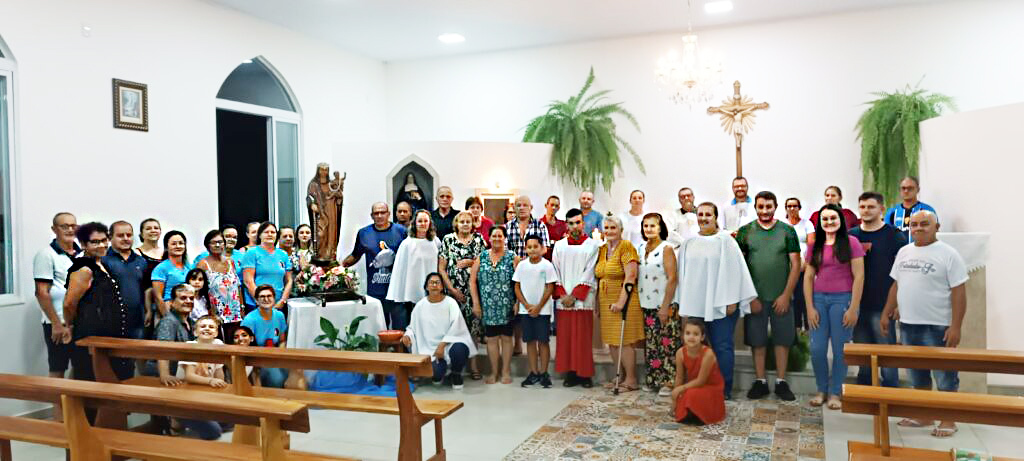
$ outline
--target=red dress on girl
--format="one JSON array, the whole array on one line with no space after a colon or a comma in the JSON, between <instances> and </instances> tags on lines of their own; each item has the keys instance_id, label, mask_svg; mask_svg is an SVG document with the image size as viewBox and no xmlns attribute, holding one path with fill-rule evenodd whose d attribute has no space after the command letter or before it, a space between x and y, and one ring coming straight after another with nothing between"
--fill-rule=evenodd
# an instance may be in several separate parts
<instances>
[{"instance_id":1,"label":"red dress on girl","mask_svg":"<svg viewBox=\"0 0 1024 461\"><path fill-rule=\"evenodd\" d=\"M676 420L681 422L690 411L705 424L713 424L724 420L725 416L724 389L724 380L717 365L713 365L711 372L705 385L688 389L677 397L675 413ZM695 357L690 357L683 346L683 362L685 369L685 383L695 379L699 376L704 355L711 349L707 346L703 346L699 355Z\"/></svg>"}]
</instances>

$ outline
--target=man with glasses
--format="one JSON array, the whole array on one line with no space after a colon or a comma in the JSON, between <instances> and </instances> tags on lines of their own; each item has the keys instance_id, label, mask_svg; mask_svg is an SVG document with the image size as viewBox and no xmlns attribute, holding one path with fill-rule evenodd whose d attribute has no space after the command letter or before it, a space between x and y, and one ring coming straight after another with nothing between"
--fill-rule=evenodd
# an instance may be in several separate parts
<instances>
[{"instance_id":1,"label":"man with glasses","mask_svg":"<svg viewBox=\"0 0 1024 461\"><path fill-rule=\"evenodd\" d=\"M127 325L128 337L134 339L143 339L144 332L145 310L143 288L145 279L146 261L132 250L134 233L132 225L126 221L115 221L109 229L111 245L102 261L119 285L121 297L127 309Z\"/></svg>"},{"instance_id":2,"label":"man with glasses","mask_svg":"<svg viewBox=\"0 0 1024 461\"><path fill-rule=\"evenodd\" d=\"M71 331L65 324L63 318L63 302L66 291L66 282L68 271L72 265L72 259L82 250L75 242L75 233L78 227L75 215L67 212L60 212L53 217L51 229L55 236L48 246L38 251L33 259L33 276L35 284L35 296L42 311L42 324L44 340L47 348L49 367L49 377L64 377L71 357Z\"/></svg>"},{"instance_id":3,"label":"man with glasses","mask_svg":"<svg viewBox=\"0 0 1024 461\"><path fill-rule=\"evenodd\" d=\"M937 221L937 213L933 207L918 200L918 195L920 191L920 186L918 178L911 176L907 176L900 183L900 192L902 203L893 206L888 209L885 214L884 222L902 232L909 242L913 242L912 236L910 232L910 217L919 211L929 211L934 215Z\"/></svg>"},{"instance_id":4,"label":"man with glasses","mask_svg":"<svg viewBox=\"0 0 1024 461\"><path fill-rule=\"evenodd\" d=\"M680 207L675 209L669 214L670 228L670 234L669 241L677 246L687 239L691 238L698 235L699 227L696 216L695 195L691 188L684 187L679 190L677 194Z\"/></svg>"},{"instance_id":5,"label":"man with glasses","mask_svg":"<svg viewBox=\"0 0 1024 461\"><path fill-rule=\"evenodd\" d=\"M351 253L341 263L346 267L354 266L365 254L366 258L365 266L366 272L367 294L381 302L389 329L404 329L408 323L408 315L404 304L386 300L395 255L402 241L406 238L407 229L400 224L391 222L388 205L382 201L371 205L371 216L373 223L359 230Z\"/></svg>"}]
</instances>

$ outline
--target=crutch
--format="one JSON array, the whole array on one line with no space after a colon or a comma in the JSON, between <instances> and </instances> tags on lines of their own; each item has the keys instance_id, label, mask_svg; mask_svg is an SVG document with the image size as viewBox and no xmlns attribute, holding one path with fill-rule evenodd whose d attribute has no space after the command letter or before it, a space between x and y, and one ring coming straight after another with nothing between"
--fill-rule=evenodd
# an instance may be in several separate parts
<instances>
[{"instance_id":1,"label":"crutch","mask_svg":"<svg viewBox=\"0 0 1024 461\"><path fill-rule=\"evenodd\" d=\"M626 292L626 300L621 312L622 318L620 329L619 345L618 356L616 364L616 373L613 390L613 395L619 395L619 389L621 366L623 347L623 342L626 317L628 309L635 287L633 283L628 283L623 286Z\"/></svg>"}]
</instances>

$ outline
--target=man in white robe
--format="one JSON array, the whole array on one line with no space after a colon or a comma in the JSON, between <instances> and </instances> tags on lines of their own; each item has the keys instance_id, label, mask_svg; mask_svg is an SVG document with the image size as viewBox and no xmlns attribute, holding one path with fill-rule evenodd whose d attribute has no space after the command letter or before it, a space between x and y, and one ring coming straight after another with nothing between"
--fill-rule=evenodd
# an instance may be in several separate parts
<instances>
[{"instance_id":1,"label":"man in white robe","mask_svg":"<svg viewBox=\"0 0 1024 461\"><path fill-rule=\"evenodd\" d=\"M578 385L588 388L593 386L592 377L594 373L593 350L594 313L596 278L594 274L600 243L588 237L584 230L583 213L575 207L566 213L567 237L555 243L552 259L558 278L555 289L555 296L560 299L556 306L556 372L566 373L564 385L570 387Z\"/></svg>"}]
</instances>

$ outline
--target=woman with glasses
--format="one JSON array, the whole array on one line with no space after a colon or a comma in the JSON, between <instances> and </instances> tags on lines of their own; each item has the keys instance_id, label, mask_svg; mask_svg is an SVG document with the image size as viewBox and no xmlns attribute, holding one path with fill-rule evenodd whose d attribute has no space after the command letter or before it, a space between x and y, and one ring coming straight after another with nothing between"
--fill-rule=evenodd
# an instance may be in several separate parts
<instances>
[{"instance_id":1,"label":"woman with glasses","mask_svg":"<svg viewBox=\"0 0 1024 461\"><path fill-rule=\"evenodd\" d=\"M233 338L234 332L240 326L242 319L242 307L244 303L241 293L240 281L235 261L225 255L226 244L222 232L218 230L211 230L205 236L204 245L210 254L197 263L196 267L205 271L207 275L209 284L209 311L221 320L221 332L224 339Z\"/></svg>"}]
</instances>

